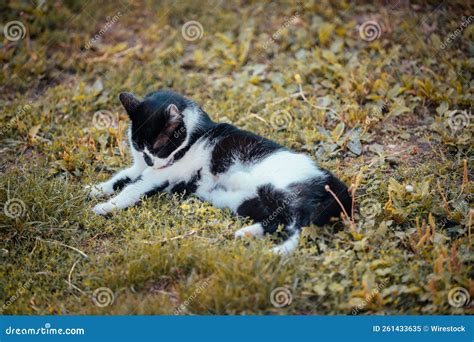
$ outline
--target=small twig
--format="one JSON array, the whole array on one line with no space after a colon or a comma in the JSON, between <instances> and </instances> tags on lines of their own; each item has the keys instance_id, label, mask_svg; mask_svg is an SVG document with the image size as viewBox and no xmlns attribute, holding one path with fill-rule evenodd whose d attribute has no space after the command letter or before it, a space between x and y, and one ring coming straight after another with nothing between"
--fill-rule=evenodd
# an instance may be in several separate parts
<instances>
[{"instance_id":1,"label":"small twig","mask_svg":"<svg viewBox=\"0 0 474 342\"><path fill-rule=\"evenodd\" d=\"M88 294L78 287L67 280L64 280L64 282L81 293L82 294L86 296L88 296Z\"/></svg>"},{"instance_id":2,"label":"small twig","mask_svg":"<svg viewBox=\"0 0 474 342\"><path fill-rule=\"evenodd\" d=\"M298 93L306 103L307 103L312 107L319 110L328 110L332 112L337 116L340 117L339 113L337 112L333 109L329 107L322 106L318 106L313 104L308 100L304 94L301 83L300 85L299 83L299 93Z\"/></svg>"},{"instance_id":3,"label":"small twig","mask_svg":"<svg viewBox=\"0 0 474 342\"><path fill-rule=\"evenodd\" d=\"M177 236L170 238L166 238L159 241L146 241L144 240L140 241L141 243L148 244L152 244L150 245L156 244L163 243L176 240L185 238L195 234L198 231L194 230L191 230L191 231L185 234Z\"/></svg>"},{"instance_id":4,"label":"small twig","mask_svg":"<svg viewBox=\"0 0 474 342\"><path fill-rule=\"evenodd\" d=\"M247 111L247 115L250 115L252 109L257 106L262 104L271 102L273 104L277 104L285 101L291 98L297 97L301 96L300 95L299 91L298 93L295 93L288 96L282 97L277 98L273 100L261 100L251 105Z\"/></svg>"},{"instance_id":5,"label":"small twig","mask_svg":"<svg viewBox=\"0 0 474 342\"><path fill-rule=\"evenodd\" d=\"M268 122L260 116L256 114L253 114L253 113L248 116L253 117L254 117L259 120L265 123L266 124L268 124Z\"/></svg>"},{"instance_id":6,"label":"small twig","mask_svg":"<svg viewBox=\"0 0 474 342\"><path fill-rule=\"evenodd\" d=\"M425 235L422 237L416 245L416 250L418 251L419 248L422 247L429 238L430 236L430 231L429 227L426 231Z\"/></svg>"},{"instance_id":7,"label":"small twig","mask_svg":"<svg viewBox=\"0 0 474 342\"><path fill-rule=\"evenodd\" d=\"M86 258L88 258L87 254L86 254L82 251L72 246L67 245L61 242L54 240L44 240L38 237L35 239L42 241L42 242L53 243L58 244L64 247L66 247L73 250L77 252Z\"/></svg>"},{"instance_id":8,"label":"small twig","mask_svg":"<svg viewBox=\"0 0 474 342\"><path fill-rule=\"evenodd\" d=\"M474 215L474 210L472 209L470 209L468 213L468 239L469 247L470 249L472 245L471 234L471 230L472 218Z\"/></svg>"},{"instance_id":9,"label":"small twig","mask_svg":"<svg viewBox=\"0 0 474 342\"><path fill-rule=\"evenodd\" d=\"M351 218L355 217L354 216L355 204L355 192L358 184L356 183L357 184L352 183L349 188L348 191L351 195ZM356 181L357 183L357 180Z\"/></svg>"},{"instance_id":10,"label":"small twig","mask_svg":"<svg viewBox=\"0 0 474 342\"><path fill-rule=\"evenodd\" d=\"M468 177L467 160L465 159L463 159L463 178L461 188L461 193L463 193L465 187L468 182Z\"/></svg>"},{"instance_id":11,"label":"small twig","mask_svg":"<svg viewBox=\"0 0 474 342\"><path fill-rule=\"evenodd\" d=\"M341 208L344 214L348 219L349 220L351 229L355 230L355 222L353 221L353 217L350 217L341 202L337 196L331 189L329 185L325 185L325 190L331 194L334 198Z\"/></svg>"},{"instance_id":12,"label":"small twig","mask_svg":"<svg viewBox=\"0 0 474 342\"><path fill-rule=\"evenodd\" d=\"M448 213L448 215L451 215L451 212L449 208L449 203L447 199L443 190L442 189L439 181L437 181L437 187L439 192L441 196L443 201L443 205L446 210Z\"/></svg>"},{"instance_id":13,"label":"small twig","mask_svg":"<svg viewBox=\"0 0 474 342\"><path fill-rule=\"evenodd\" d=\"M415 219L416 227L419 240L420 239L422 238L423 234L420 227L419 222L419 218L417 215Z\"/></svg>"},{"instance_id":14,"label":"small twig","mask_svg":"<svg viewBox=\"0 0 474 342\"><path fill-rule=\"evenodd\" d=\"M68 276L68 280L71 284L72 282L71 277L72 279L72 274L74 270L75 267L79 261L76 261L71 268L69 273Z\"/></svg>"}]
</instances>

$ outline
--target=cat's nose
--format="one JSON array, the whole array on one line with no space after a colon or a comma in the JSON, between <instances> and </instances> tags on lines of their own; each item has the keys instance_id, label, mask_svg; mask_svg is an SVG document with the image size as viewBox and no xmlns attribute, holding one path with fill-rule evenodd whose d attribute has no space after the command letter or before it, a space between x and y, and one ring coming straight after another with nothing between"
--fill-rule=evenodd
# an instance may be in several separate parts
<instances>
[{"instance_id":1,"label":"cat's nose","mask_svg":"<svg viewBox=\"0 0 474 342\"><path fill-rule=\"evenodd\" d=\"M148 166L152 167L154 163L153 162L150 156L146 153L144 153L144 159L146 163Z\"/></svg>"}]
</instances>

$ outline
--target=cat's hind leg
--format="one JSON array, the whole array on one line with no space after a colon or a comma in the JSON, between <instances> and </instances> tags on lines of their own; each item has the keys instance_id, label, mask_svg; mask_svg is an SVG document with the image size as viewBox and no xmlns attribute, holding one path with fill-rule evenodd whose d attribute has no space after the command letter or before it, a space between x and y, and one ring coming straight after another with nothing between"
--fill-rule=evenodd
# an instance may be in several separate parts
<instances>
[{"instance_id":1,"label":"cat's hind leg","mask_svg":"<svg viewBox=\"0 0 474 342\"><path fill-rule=\"evenodd\" d=\"M273 247L270 251L275 254L285 256L292 254L297 247L298 247L300 235L300 227L298 227L294 224L292 224L284 227L285 236L285 240L279 245Z\"/></svg>"}]
</instances>

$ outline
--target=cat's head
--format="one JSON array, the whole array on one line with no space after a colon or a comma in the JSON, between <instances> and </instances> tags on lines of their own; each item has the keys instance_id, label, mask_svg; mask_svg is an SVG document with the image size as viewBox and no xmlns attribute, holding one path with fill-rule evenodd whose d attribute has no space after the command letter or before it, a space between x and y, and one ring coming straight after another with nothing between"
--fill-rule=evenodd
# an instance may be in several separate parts
<instances>
[{"instance_id":1,"label":"cat's head","mask_svg":"<svg viewBox=\"0 0 474 342\"><path fill-rule=\"evenodd\" d=\"M159 91L147 95L142 101L130 93L121 93L119 98L127 113L131 121L131 142L138 155L142 157L148 166L159 168L169 165L172 161L174 152L185 144L188 133L194 129L199 119L200 114L193 103L180 95L170 91Z\"/></svg>"}]
</instances>

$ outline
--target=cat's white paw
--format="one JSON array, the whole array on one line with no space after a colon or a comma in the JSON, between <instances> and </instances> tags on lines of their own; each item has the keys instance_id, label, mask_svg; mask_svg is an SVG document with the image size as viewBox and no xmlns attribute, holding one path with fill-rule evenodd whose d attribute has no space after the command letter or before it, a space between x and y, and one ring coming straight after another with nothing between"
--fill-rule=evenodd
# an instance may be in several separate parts
<instances>
[{"instance_id":1,"label":"cat's white paw","mask_svg":"<svg viewBox=\"0 0 474 342\"><path fill-rule=\"evenodd\" d=\"M288 256L294 252L298 245L299 239L299 232L294 233L294 234L281 244L272 248L270 252L274 254L284 256Z\"/></svg>"},{"instance_id":2,"label":"cat's white paw","mask_svg":"<svg viewBox=\"0 0 474 342\"><path fill-rule=\"evenodd\" d=\"M235 238L252 237L262 237L264 233L264 232L263 228L260 223L258 223L250 226L244 227L235 232Z\"/></svg>"},{"instance_id":3,"label":"cat's white paw","mask_svg":"<svg viewBox=\"0 0 474 342\"><path fill-rule=\"evenodd\" d=\"M93 209L92 209L95 214L100 215L105 215L113 211L116 207L115 205L109 202L104 202L106 203L102 203L95 205Z\"/></svg>"},{"instance_id":4,"label":"cat's white paw","mask_svg":"<svg viewBox=\"0 0 474 342\"><path fill-rule=\"evenodd\" d=\"M283 245L279 245L270 249L270 253L277 255L283 256L287 256L291 255L293 251L288 249L287 247Z\"/></svg>"},{"instance_id":5,"label":"cat's white paw","mask_svg":"<svg viewBox=\"0 0 474 342\"><path fill-rule=\"evenodd\" d=\"M112 194L114 192L113 189L109 189L104 183L99 183L101 184L92 185L88 185L83 188L88 192L88 193L90 197L101 197L103 196Z\"/></svg>"}]
</instances>

